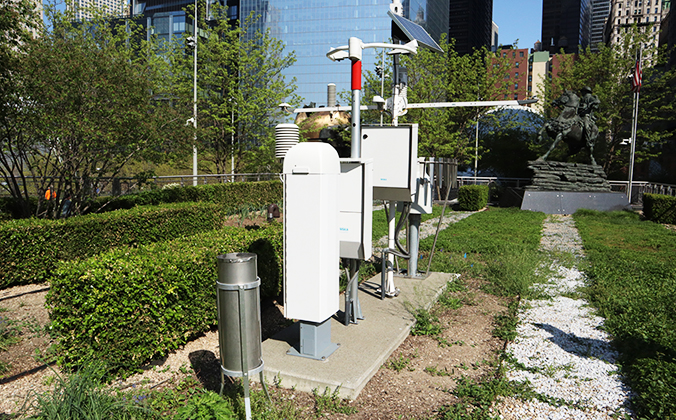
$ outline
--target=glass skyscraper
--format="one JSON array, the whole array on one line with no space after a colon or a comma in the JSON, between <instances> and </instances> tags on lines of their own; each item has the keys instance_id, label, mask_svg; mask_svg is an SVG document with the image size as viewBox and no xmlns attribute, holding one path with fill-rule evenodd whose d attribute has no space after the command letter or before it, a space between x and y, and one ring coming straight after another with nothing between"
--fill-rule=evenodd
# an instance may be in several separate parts
<instances>
[{"instance_id":1,"label":"glass skyscraper","mask_svg":"<svg viewBox=\"0 0 676 420\"><path fill-rule=\"evenodd\" d=\"M279 39L285 44L286 52L295 51L297 62L283 73L289 82L295 76L298 88L297 92L304 100L305 105L313 102L320 106L326 104L327 88L328 83L336 83L337 93L350 90L350 61L333 62L326 57L326 53L333 47L347 45L350 37L360 38L364 43L383 42L391 42L391 19L386 15L392 0L240 0L239 19L244 20L252 12L259 15L259 19L250 29L250 36L257 30L264 31L269 29L272 36ZM404 4L405 16L414 21L425 22L424 26L437 41L441 33L448 31L440 21L448 21L448 14L440 16L443 11L443 5L433 9L432 4L443 3L439 0L409 0ZM363 51L363 71L375 69L376 56L380 56L382 50L367 49Z\"/></svg>"},{"instance_id":2,"label":"glass skyscraper","mask_svg":"<svg viewBox=\"0 0 676 420\"><path fill-rule=\"evenodd\" d=\"M590 44L592 10L590 0L543 0L542 38L543 48L551 53L556 53L563 49L565 53L577 53L580 47L585 48Z\"/></svg>"}]
</instances>

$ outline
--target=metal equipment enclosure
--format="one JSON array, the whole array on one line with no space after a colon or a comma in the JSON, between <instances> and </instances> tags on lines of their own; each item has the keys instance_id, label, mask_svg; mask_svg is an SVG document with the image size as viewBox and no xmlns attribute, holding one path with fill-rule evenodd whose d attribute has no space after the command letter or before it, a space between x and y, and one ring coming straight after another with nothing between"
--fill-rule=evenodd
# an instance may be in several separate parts
<instances>
[{"instance_id":1,"label":"metal equipment enclosure","mask_svg":"<svg viewBox=\"0 0 676 420\"><path fill-rule=\"evenodd\" d=\"M285 318L320 323L331 317L339 309L339 244L338 209L340 165L338 154L330 145L322 143L298 143L287 152L284 163L284 312Z\"/></svg>"},{"instance_id":2,"label":"metal equipment enclosure","mask_svg":"<svg viewBox=\"0 0 676 420\"><path fill-rule=\"evenodd\" d=\"M358 159L341 159L340 191L339 200L340 209L339 222L340 257L365 260L372 256L372 239L373 165L372 160Z\"/></svg>"},{"instance_id":3,"label":"metal equipment enclosure","mask_svg":"<svg viewBox=\"0 0 676 420\"><path fill-rule=\"evenodd\" d=\"M417 151L418 147L418 125L414 124L410 126L362 126L362 159L373 159L374 165L373 185L374 189L373 198L377 199L410 202L416 188L416 182L418 175Z\"/></svg>"}]
</instances>

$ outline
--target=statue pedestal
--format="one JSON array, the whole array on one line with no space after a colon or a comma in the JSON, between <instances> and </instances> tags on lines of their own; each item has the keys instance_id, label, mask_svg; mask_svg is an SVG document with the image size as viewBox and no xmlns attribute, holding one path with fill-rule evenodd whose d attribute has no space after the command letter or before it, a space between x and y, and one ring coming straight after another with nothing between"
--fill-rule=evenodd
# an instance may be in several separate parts
<instances>
[{"instance_id":1,"label":"statue pedestal","mask_svg":"<svg viewBox=\"0 0 676 420\"><path fill-rule=\"evenodd\" d=\"M576 192L554 191L533 191L527 190L524 195L521 207L522 210L540 211L549 214L572 214L579 208L603 211L612 211L629 209L628 198L624 193L608 192Z\"/></svg>"},{"instance_id":2,"label":"statue pedestal","mask_svg":"<svg viewBox=\"0 0 676 420\"><path fill-rule=\"evenodd\" d=\"M611 187L601 166L597 165L537 160L529 162L529 168L534 170L533 184L526 188L521 206L521 210L541 211L548 214L571 214L580 208L604 211L620 210L629 208L627 196L622 193L611 192Z\"/></svg>"}]
</instances>

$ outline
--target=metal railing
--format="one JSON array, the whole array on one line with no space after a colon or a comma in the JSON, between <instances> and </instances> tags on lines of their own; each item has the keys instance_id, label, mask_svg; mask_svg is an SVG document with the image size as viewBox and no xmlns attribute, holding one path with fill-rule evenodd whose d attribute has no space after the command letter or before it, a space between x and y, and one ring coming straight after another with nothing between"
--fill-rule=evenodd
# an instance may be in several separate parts
<instances>
[{"instance_id":1,"label":"metal railing","mask_svg":"<svg viewBox=\"0 0 676 420\"><path fill-rule=\"evenodd\" d=\"M469 185L490 185L491 183L495 183L500 185L509 187L518 188L524 187L531 184L532 182L530 178L520 178L498 177L484 177L462 176L458 176L458 186Z\"/></svg>"},{"instance_id":2,"label":"metal railing","mask_svg":"<svg viewBox=\"0 0 676 420\"><path fill-rule=\"evenodd\" d=\"M676 185L639 181L632 181L632 197L631 202L633 203L642 204L643 200L643 194L646 193L667 195L672 196L676 196ZM610 180L611 187L612 191L621 192L627 194L629 183L628 181L618 181Z\"/></svg>"}]
</instances>

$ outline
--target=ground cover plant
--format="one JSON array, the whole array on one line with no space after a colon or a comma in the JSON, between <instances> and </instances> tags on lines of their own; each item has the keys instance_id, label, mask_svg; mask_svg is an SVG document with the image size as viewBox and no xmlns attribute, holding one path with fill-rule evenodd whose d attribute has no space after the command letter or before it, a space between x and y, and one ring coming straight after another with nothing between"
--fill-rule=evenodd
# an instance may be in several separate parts
<instances>
[{"instance_id":1,"label":"ground cover plant","mask_svg":"<svg viewBox=\"0 0 676 420\"><path fill-rule=\"evenodd\" d=\"M656 223L641 220L637 214L628 212L603 213L579 209L574 216L577 227L583 240L588 263L585 270L590 282L587 294L602 316L606 318L605 327L614 338L623 359L622 367L636 396L634 402L638 414L644 418L667 419L676 418L676 400L673 395L676 388L676 259L676 232L670 231Z\"/></svg>"},{"instance_id":2,"label":"ground cover plant","mask_svg":"<svg viewBox=\"0 0 676 420\"><path fill-rule=\"evenodd\" d=\"M526 295L534 279L534 273L541 259L538 250L544 213L523 211L513 208L491 208L487 211L479 213L453 224L441 232L437 241L435 253L431 269L435 271L454 273L466 273L488 279L493 293L509 296ZM429 237L420 242L420 249L424 259L429 257L434 237Z\"/></svg>"},{"instance_id":3,"label":"ground cover plant","mask_svg":"<svg viewBox=\"0 0 676 420\"><path fill-rule=\"evenodd\" d=\"M485 281L484 290L497 295L506 297L510 303L507 312L496 316L493 335L505 340L513 339L515 335L518 298L530 296L529 288L537 278L536 271L544 257L538 251L544 214L513 209L491 208L458 222L441 231L432 263L432 271L460 273L464 276L479 278ZM489 411L493 401L500 396L518 396L530 399L533 395L526 384L507 381L501 368L497 367L493 373L479 380L461 379L457 388L451 392L459 399L457 403L440 408L439 417L443 419L491 419L495 413ZM444 292L433 310L458 308L459 302ZM420 310L415 318L423 321L423 331L435 331L432 315ZM427 258L433 242L433 236L421 241L420 248ZM462 290L462 282L450 286L452 291ZM465 296L462 302L471 303L471 297ZM451 344L441 340L440 345Z\"/></svg>"}]
</instances>

